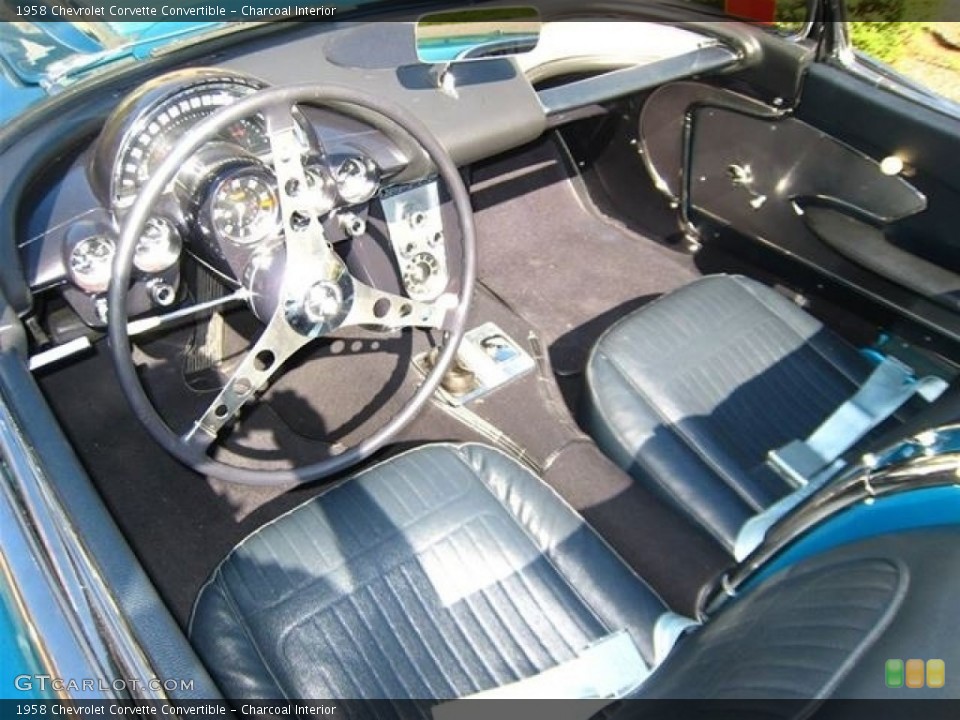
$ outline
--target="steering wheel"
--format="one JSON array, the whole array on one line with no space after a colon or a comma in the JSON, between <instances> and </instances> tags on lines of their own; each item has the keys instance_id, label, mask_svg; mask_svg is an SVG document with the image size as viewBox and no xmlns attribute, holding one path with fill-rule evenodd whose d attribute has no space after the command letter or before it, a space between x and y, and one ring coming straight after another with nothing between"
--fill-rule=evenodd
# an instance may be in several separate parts
<instances>
[{"instance_id":1,"label":"steering wheel","mask_svg":"<svg viewBox=\"0 0 960 720\"><path fill-rule=\"evenodd\" d=\"M469 195L449 154L421 121L397 105L345 86L313 85L279 86L256 92L212 114L185 133L140 192L127 217L119 238L108 296L108 332L111 354L121 387L139 421L165 450L198 473L231 482L252 485L302 484L326 477L360 462L385 445L415 417L429 399L453 361L464 332L476 274L475 234ZM177 434L158 413L143 388L132 359L128 330L127 301L135 248L154 207L179 170L200 147L237 121L260 114L264 119L276 173L286 261L275 309L260 335L211 404L184 435ZM428 303L376 289L354 278L326 240L311 197L316 190L306 176L294 107L298 104L326 106L343 113L345 107L357 107L389 121L411 137L432 162L450 194L457 217L460 254L458 294L447 293ZM406 404L375 432L336 455L311 464L280 470L249 469L215 460L208 452L241 409L265 390L287 360L304 347L339 328L366 325L383 326L394 329L421 327L444 331L443 347L434 366ZM443 234L447 243L452 233Z\"/></svg>"}]
</instances>

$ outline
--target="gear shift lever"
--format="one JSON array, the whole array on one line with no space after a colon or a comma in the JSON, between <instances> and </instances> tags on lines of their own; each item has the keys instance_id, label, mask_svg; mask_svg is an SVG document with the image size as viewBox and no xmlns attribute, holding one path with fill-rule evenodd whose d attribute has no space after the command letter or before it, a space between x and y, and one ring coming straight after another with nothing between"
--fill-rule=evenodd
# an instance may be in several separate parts
<instances>
[{"instance_id":1,"label":"gear shift lever","mask_svg":"<svg viewBox=\"0 0 960 720\"><path fill-rule=\"evenodd\" d=\"M462 396L477 388L477 375L464 363L459 351L441 381L442 388L453 396ZM441 348L436 347L427 354L425 361L429 368L434 367L439 356Z\"/></svg>"}]
</instances>

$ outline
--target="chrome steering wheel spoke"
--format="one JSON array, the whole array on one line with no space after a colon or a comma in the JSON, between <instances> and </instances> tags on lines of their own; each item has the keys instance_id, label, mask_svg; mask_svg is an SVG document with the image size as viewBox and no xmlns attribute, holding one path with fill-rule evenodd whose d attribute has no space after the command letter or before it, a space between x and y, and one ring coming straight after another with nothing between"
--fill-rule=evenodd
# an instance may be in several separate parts
<instances>
[{"instance_id":1,"label":"chrome steering wheel spoke","mask_svg":"<svg viewBox=\"0 0 960 720\"><path fill-rule=\"evenodd\" d=\"M303 161L303 154L307 150L300 141L298 123L293 112L293 105L276 103L263 110L274 169L278 184L278 195L283 225L288 267L298 267L304 262L325 267L336 264L335 254L325 237L322 225L316 215L316 209L320 202L315 196L323 190L310 183Z\"/></svg>"},{"instance_id":2,"label":"chrome steering wheel spoke","mask_svg":"<svg viewBox=\"0 0 960 720\"><path fill-rule=\"evenodd\" d=\"M448 330L448 320L451 312L458 304L458 297L453 294L445 294L430 302L418 301L378 289L352 278L353 298L351 308L340 326L357 326L370 325L387 327L392 329L413 328L430 328Z\"/></svg>"},{"instance_id":3,"label":"chrome steering wheel spoke","mask_svg":"<svg viewBox=\"0 0 960 720\"><path fill-rule=\"evenodd\" d=\"M223 428L233 421L242 407L255 398L264 390L286 361L312 339L290 328L282 310L278 310L265 328L261 335L208 408L181 439L184 443L196 449L206 450L218 437Z\"/></svg>"}]
</instances>

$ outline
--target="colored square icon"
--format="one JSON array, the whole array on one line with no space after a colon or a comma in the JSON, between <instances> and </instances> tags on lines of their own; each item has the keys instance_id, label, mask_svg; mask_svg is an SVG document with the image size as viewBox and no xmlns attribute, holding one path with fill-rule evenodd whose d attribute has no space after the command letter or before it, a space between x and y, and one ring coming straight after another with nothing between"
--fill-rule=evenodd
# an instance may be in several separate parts
<instances>
[{"instance_id":1,"label":"colored square icon","mask_svg":"<svg viewBox=\"0 0 960 720\"><path fill-rule=\"evenodd\" d=\"M907 659L905 666L905 683L907 688L922 688L924 685L924 676L925 672L924 665L924 661L919 659Z\"/></svg>"},{"instance_id":2,"label":"colored square icon","mask_svg":"<svg viewBox=\"0 0 960 720\"><path fill-rule=\"evenodd\" d=\"M888 659L885 664L885 678L886 686L890 688L898 688L903 686L904 678L904 665L902 660L898 659Z\"/></svg>"},{"instance_id":3,"label":"colored square icon","mask_svg":"<svg viewBox=\"0 0 960 720\"><path fill-rule=\"evenodd\" d=\"M945 664L943 660L939 659L932 659L927 661L926 666L926 683L929 688L940 688L944 687L945 681Z\"/></svg>"}]
</instances>

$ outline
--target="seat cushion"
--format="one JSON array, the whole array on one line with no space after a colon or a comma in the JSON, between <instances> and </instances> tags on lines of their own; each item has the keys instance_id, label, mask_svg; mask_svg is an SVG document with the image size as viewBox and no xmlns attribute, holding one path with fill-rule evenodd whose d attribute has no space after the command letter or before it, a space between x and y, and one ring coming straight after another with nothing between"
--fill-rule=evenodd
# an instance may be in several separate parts
<instances>
[{"instance_id":1,"label":"seat cushion","mask_svg":"<svg viewBox=\"0 0 960 720\"><path fill-rule=\"evenodd\" d=\"M453 698L513 682L570 659L592 642L617 630L628 629L648 665L653 659L651 628L665 607L651 589L544 483L505 455L481 445L431 445L396 457L333 488L256 531L238 545L218 567L198 596L189 627L190 637L227 698Z\"/></svg>"},{"instance_id":2,"label":"seat cushion","mask_svg":"<svg viewBox=\"0 0 960 720\"><path fill-rule=\"evenodd\" d=\"M742 523L793 489L764 464L768 451L808 435L837 407L850 397L870 372L868 360L806 312L766 286L739 276L709 276L670 294L619 321L598 342L589 359L582 421L604 452L639 481L648 484L688 514L730 550Z\"/></svg>"}]
</instances>

